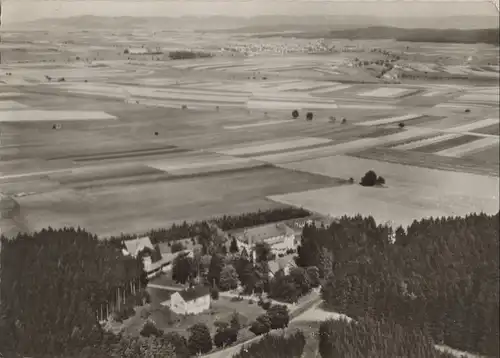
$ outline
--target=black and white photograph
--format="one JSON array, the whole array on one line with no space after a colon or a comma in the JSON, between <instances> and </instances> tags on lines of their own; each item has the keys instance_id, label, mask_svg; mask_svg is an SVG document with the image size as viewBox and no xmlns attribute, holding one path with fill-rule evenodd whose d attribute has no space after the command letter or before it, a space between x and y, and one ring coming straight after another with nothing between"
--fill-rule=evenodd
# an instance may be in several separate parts
<instances>
[{"instance_id":1,"label":"black and white photograph","mask_svg":"<svg viewBox=\"0 0 500 358\"><path fill-rule=\"evenodd\" d=\"M499 336L500 94L499 2L495 0L0 0L0 358L500 358Z\"/></svg>"}]
</instances>

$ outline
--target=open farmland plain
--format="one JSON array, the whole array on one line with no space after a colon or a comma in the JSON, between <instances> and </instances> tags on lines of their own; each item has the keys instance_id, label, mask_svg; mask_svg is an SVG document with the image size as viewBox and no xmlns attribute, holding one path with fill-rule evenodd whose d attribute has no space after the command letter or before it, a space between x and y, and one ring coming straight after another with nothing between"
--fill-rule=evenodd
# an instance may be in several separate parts
<instances>
[{"instance_id":1,"label":"open farmland plain","mask_svg":"<svg viewBox=\"0 0 500 358\"><path fill-rule=\"evenodd\" d=\"M428 73L461 71L456 82L409 80L393 82L372 75L368 70L351 66L353 57L376 56L372 53L288 54L241 57L216 56L212 58L170 61L167 56L125 56L109 36L95 37L95 47L88 46L89 33L82 34L82 44L68 44L44 58L42 41L25 46L20 33L10 35L2 50L4 61L0 78L0 192L20 204L15 216L1 218L6 223L16 220L17 226L37 230L44 227L81 226L103 237L123 232L139 233L176 222L290 205L301 206L323 214L338 215L360 213L401 225L429 215L462 215L472 211L496 212L498 208L499 137L497 67L481 63L481 55L491 61L491 48L476 50L474 63L434 66L422 59L423 54L437 55L437 48L412 43L410 51L419 45L419 58L408 53L398 66ZM385 188L365 188L347 181L352 177L357 181L370 168L386 178ZM448 51L447 56L462 58L471 52L466 46ZM382 42L400 52L406 46ZM125 48L147 40L136 38L134 43L122 42ZM315 116L311 122L304 119L309 110ZM364 41L365 45L376 47L382 43ZM293 109L299 110L299 118L291 118ZM475 72L489 72L481 77Z\"/></svg>"}]
</instances>

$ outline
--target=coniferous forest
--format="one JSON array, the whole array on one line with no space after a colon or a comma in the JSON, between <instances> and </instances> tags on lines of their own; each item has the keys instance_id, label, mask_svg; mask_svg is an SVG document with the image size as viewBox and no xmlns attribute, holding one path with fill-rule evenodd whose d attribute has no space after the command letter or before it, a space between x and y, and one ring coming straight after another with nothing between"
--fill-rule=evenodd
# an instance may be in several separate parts
<instances>
[{"instance_id":1,"label":"coniferous forest","mask_svg":"<svg viewBox=\"0 0 500 358\"><path fill-rule=\"evenodd\" d=\"M327 228L304 227L303 242L298 251L297 263L302 266L320 266L325 251L333 256L333 267L322 287L322 298L329 309L346 314L355 319L367 314L374 319L387 319L405 327L422 329L429 333L436 343L443 343L456 349L492 356L499 356L498 338L499 334L499 215L472 214L464 218L453 217L415 221L406 231L400 228L395 231L395 243L391 244L391 229L385 226L377 226L373 218L344 217Z\"/></svg>"},{"instance_id":2,"label":"coniferous forest","mask_svg":"<svg viewBox=\"0 0 500 358\"><path fill-rule=\"evenodd\" d=\"M132 298L135 305L141 304L147 283L141 261L124 255L114 245L107 241L99 241L96 237L81 229L53 230L49 228L33 235L20 235L14 240L2 239L0 289L1 321L0 347L6 351L12 351L35 356L66 354L71 354L85 347L94 345L102 340L102 330L98 322L104 319L110 311L118 310Z\"/></svg>"}]
</instances>

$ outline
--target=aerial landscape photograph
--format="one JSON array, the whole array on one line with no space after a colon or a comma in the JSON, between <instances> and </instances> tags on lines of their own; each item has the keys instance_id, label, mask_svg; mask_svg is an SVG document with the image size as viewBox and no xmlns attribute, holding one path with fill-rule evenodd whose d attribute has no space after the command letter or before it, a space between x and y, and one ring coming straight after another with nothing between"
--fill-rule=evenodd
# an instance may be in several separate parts
<instances>
[{"instance_id":1,"label":"aerial landscape photograph","mask_svg":"<svg viewBox=\"0 0 500 358\"><path fill-rule=\"evenodd\" d=\"M0 358L499 358L500 93L499 12L495 2L284 0L2 0L0 12Z\"/></svg>"}]
</instances>

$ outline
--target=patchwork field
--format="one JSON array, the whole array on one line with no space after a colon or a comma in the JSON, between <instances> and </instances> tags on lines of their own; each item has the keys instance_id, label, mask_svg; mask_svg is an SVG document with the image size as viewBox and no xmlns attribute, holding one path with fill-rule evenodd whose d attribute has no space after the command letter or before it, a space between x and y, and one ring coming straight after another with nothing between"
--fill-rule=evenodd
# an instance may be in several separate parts
<instances>
[{"instance_id":1,"label":"patchwork field","mask_svg":"<svg viewBox=\"0 0 500 358\"><path fill-rule=\"evenodd\" d=\"M311 54L303 53L260 54L255 56L216 56L207 59L169 60L167 55L159 58L118 56L116 46L132 46L129 39L83 34L84 43L67 45L64 54L44 58L44 43L36 43L36 50L15 54L16 45L10 42L0 74L0 192L19 203L19 214L2 218L2 226L34 230L49 226L81 225L102 236L124 232L139 233L175 222L291 205L303 206L323 214L339 215L360 213L375 216L377 220L405 224L424 216L465 214L469 212L498 210L499 132L497 84L477 72L497 72L479 61L465 65L459 48L450 52L449 64L435 65L432 60L440 49L416 45L424 55L411 55L404 43L368 41L359 43L367 48L385 45L403 53L396 63L405 73L418 74L416 79L401 78L397 81L376 77L373 67L353 66L355 58L377 61L382 55L367 52ZM346 182L351 176L356 182L371 168L386 179L385 188L366 188ZM174 41L178 47L190 39L197 47L207 43L191 34ZM447 73L446 82L437 77L431 82L422 81L426 74L436 76ZM75 60L87 52L96 60ZM26 34L16 34L24 49ZM225 46L219 35L213 49ZM312 121L305 121L307 112L313 113ZM297 119L291 116L295 108L299 113ZM89 37L96 42L90 50ZM148 41L146 35L136 41ZM70 61L62 57L72 53Z\"/></svg>"}]
</instances>

